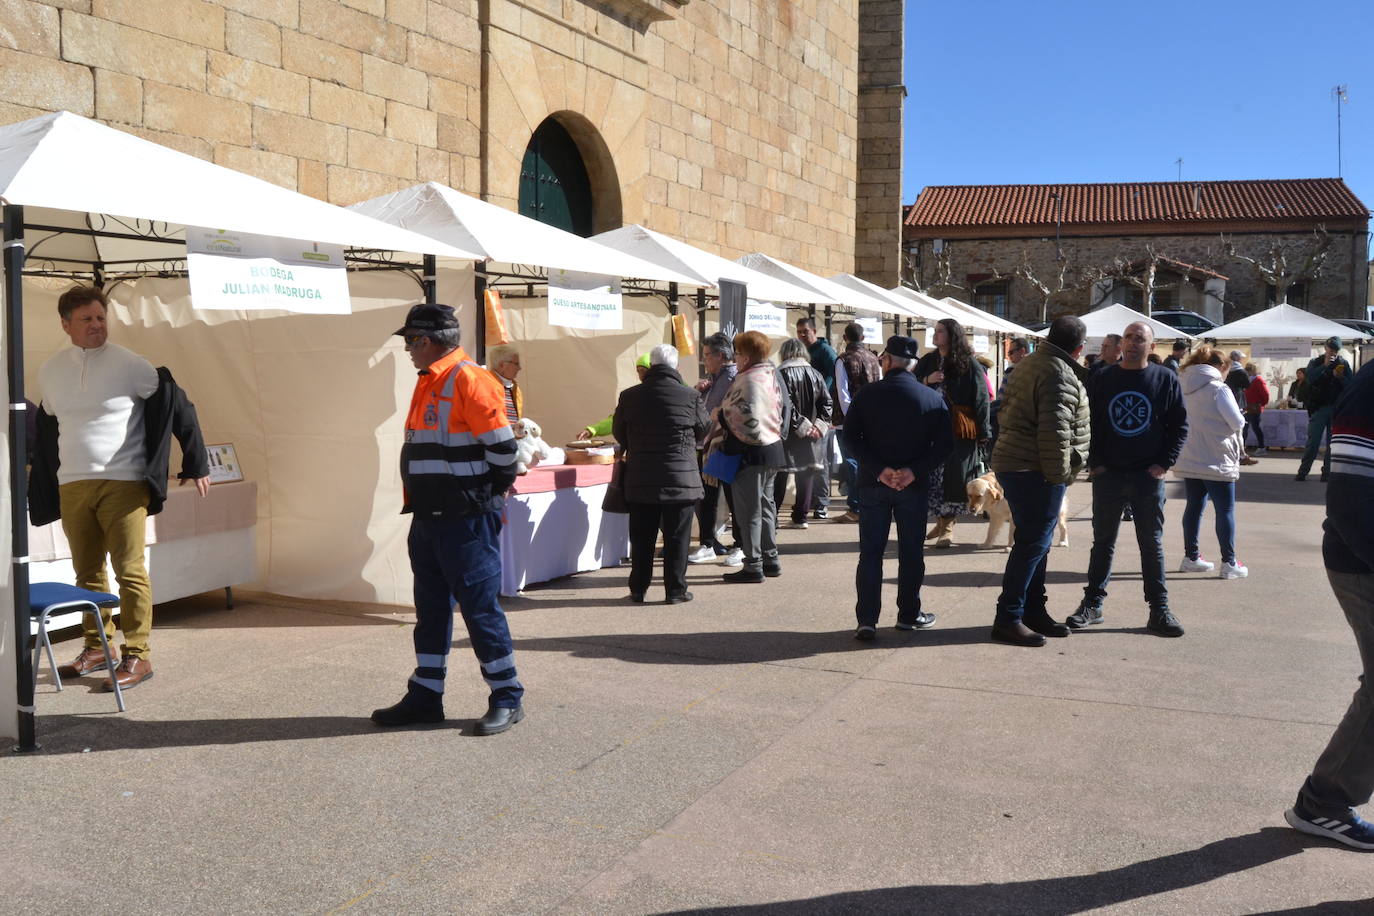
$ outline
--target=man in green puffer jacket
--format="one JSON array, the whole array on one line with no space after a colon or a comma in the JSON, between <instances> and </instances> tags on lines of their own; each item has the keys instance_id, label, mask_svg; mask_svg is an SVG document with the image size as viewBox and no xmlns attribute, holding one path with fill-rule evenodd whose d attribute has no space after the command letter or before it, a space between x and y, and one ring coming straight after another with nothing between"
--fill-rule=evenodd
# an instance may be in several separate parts
<instances>
[{"instance_id":1,"label":"man in green puffer jacket","mask_svg":"<svg viewBox=\"0 0 1374 916\"><path fill-rule=\"evenodd\" d=\"M1067 636L1069 629L1048 616L1045 583L1046 563L1055 523L1068 485L1087 462L1090 415L1084 380L1088 372L1078 363L1087 329L1078 317L1066 316L1054 320L1045 342L1019 363L1006 389L999 413L1000 432L991 459L1015 526L1012 549L1008 557L991 636L996 640L1027 647L1043 646L1046 636Z\"/></svg>"}]
</instances>

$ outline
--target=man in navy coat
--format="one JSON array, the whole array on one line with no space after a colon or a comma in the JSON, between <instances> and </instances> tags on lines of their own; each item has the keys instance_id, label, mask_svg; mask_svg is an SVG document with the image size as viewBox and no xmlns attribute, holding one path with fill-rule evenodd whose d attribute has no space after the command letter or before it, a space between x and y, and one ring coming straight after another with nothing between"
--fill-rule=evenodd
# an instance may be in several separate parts
<instances>
[{"instance_id":1,"label":"man in navy coat","mask_svg":"<svg viewBox=\"0 0 1374 916\"><path fill-rule=\"evenodd\" d=\"M935 624L935 614L922 612L920 594L924 576L923 548L930 474L944 462L953 445L951 418L942 397L911 374L919 352L916 342L907 336L892 336L879 359L884 378L859 390L851 403L842 432L845 449L859 461L856 486L859 515L860 554L856 571L856 639L873 641L880 613L883 557L894 518L898 535L898 630L927 629Z\"/></svg>"}]
</instances>

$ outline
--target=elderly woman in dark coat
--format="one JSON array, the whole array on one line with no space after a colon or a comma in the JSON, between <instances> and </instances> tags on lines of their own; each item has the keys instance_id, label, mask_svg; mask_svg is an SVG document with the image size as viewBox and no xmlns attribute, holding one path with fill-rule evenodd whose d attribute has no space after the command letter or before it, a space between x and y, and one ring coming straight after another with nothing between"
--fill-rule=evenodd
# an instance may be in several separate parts
<instances>
[{"instance_id":1,"label":"elderly woman in dark coat","mask_svg":"<svg viewBox=\"0 0 1374 916\"><path fill-rule=\"evenodd\" d=\"M629 510L629 531L631 546L630 599L642 603L652 579L655 543L661 530L664 540L664 578L667 603L674 604L692 600L685 577L694 506L704 493L696 455L697 439L706 432L708 421L699 393L685 385L677 370L678 352L672 345L657 345L650 352L650 365L641 383L622 392L613 418L613 435L625 451L624 488Z\"/></svg>"},{"instance_id":2,"label":"elderly woman in dark coat","mask_svg":"<svg viewBox=\"0 0 1374 916\"><path fill-rule=\"evenodd\" d=\"M785 495L789 474L795 474L795 496L790 522L780 527L803 529L808 527L806 517L817 484L822 484L826 463L823 449L825 433L831 423L832 399L823 377L811 365L806 345L796 338L788 338L780 348L778 374L790 397L792 406L790 429L784 439L787 466L779 469L774 481L774 503L780 509Z\"/></svg>"},{"instance_id":3,"label":"elderly woman in dark coat","mask_svg":"<svg viewBox=\"0 0 1374 916\"><path fill-rule=\"evenodd\" d=\"M955 319L938 320L934 332L935 349L921 357L914 371L919 380L941 392L949 406L954 429L954 447L943 467L931 475L930 510L938 521L926 537L936 539L935 547L950 547L956 518L959 514L968 512L966 487L968 482L984 473L984 451L991 438L988 386L983 368L975 359L962 327Z\"/></svg>"}]
</instances>

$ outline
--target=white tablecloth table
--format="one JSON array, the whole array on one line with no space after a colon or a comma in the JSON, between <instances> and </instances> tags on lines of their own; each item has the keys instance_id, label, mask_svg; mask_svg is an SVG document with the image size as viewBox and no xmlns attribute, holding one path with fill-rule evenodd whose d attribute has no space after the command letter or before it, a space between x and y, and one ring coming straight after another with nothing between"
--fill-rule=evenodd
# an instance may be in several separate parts
<instances>
[{"instance_id":1,"label":"white tablecloth table","mask_svg":"<svg viewBox=\"0 0 1374 916\"><path fill-rule=\"evenodd\" d=\"M628 515L602 512L601 507L611 475L611 465L559 465L535 468L517 480L514 494L506 500L505 519L500 538L502 570L500 594L514 597L526 586L576 573L619 565L629 552Z\"/></svg>"},{"instance_id":2,"label":"white tablecloth table","mask_svg":"<svg viewBox=\"0 0 1374 916\"><path fill-rule=\"evenodd\" d=\"M1267 447L1290 447L1303 448L1306 442L1308 419L1307 410L1291 409L1265 409L1261 415L1260 422L1265 438ZM1249 437L1248 445L1258 445L1256 438L1252 432Z\"/></svg>"}]
</instances>

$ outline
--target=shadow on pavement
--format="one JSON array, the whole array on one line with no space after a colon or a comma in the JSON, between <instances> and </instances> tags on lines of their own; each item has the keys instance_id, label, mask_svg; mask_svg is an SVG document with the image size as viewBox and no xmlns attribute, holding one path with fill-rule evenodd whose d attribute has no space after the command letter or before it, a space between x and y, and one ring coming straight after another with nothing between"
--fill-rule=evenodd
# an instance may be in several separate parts
<instances>
[{"instance_id":1,"label":"shadow on pavement","mask_svg":"<svg viewBox=\"0 0 1374 916\"><path fill-rule=\"evenodd\" d=\"M1087 875L1062 876L1000 884L947 885L922 885L842 893L804 900L677 911L702 916L761 914L825 914L834 913L899 914L921 913L942 914L1003 913L1034 914L1066 914L1107 907L1209 882L1296 855L1311 846L1326 845L1285 828L1265 827L1254 833L1223 839L1194 849ZM1370 913L1369 901L1342 901L1283 911L1287 913Z\"/></svg>"},{"instance_id":2,"label":"shadow on pavement","mask_svg":"<svg viewBox=\"0 0 1374 916\"><path fill-rule=\"evenodd\" d=\"M682 633L624 634L516 639L516 651L567 653L579 658L611 658L634 663L657 664L728 664L773 662L880 649L935 647L989 642L989 628L985 626L909 631L899 631L891 627L889 618L879 629L875 642L859 642L853 638L853 629L811 633L776 631L737 631ZM467 640L460 640L454 646L467 646Z\"/></svg>"},{"instance_id":3,"label":"shadow on pavement","mask_svg":"<svg viewBox=\"0 0 1374 916\"><path fill-rule=\"evenodd\" d=\"M264 742L321 739L360 735L377 735L397 731L432 729L464 730L473 723L471 719L450 719L438 725L395 729L380 729L368 719L369 710L363 710L356 716L315 716L227 719L140 721L123 717L62 714L40 715L37 720L38 740L43 747L41 753L49 755L119 750L242 744Z\"/></svg>"}]
</instances>

